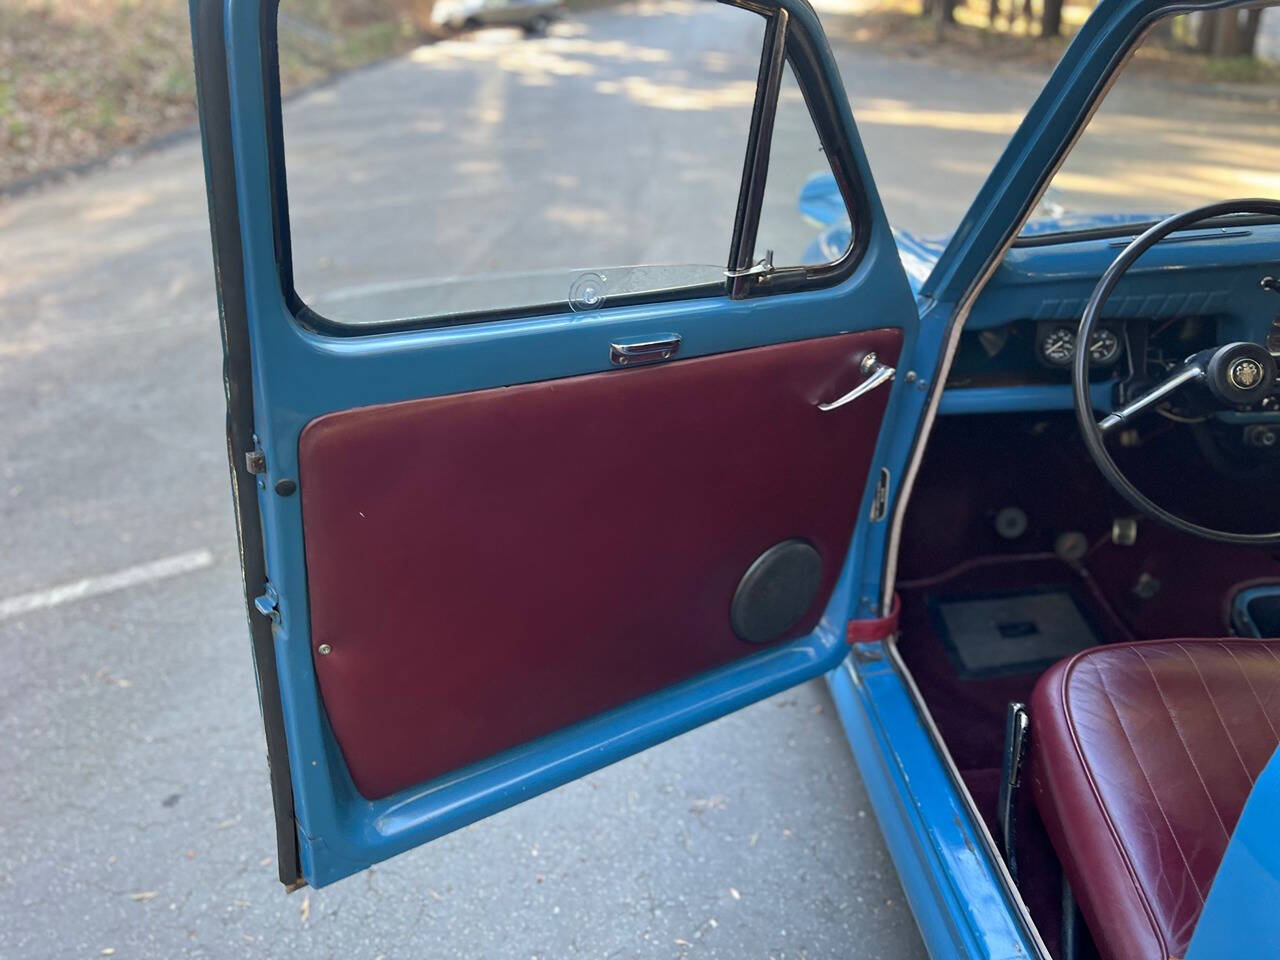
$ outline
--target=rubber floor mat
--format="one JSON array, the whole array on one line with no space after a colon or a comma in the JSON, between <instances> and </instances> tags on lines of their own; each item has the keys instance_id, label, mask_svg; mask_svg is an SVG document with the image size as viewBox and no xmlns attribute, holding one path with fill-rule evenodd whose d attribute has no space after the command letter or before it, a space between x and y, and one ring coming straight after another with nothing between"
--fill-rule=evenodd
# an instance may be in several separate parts
<instances>
[{"instance_id":1,"label":"rubber floor mat","mask_svg":"<svg viewBox=\"0 0 1280 960\"><path fill-rule=\"evenodd\" d=\"M952 655L961 677L971 678L1041 671L1057 661L1099 643L1099 639L1082 608L1069 589L1060 587L1009 594L929 599L929 606L941 639Z\"/></svg>"}]
</instances>

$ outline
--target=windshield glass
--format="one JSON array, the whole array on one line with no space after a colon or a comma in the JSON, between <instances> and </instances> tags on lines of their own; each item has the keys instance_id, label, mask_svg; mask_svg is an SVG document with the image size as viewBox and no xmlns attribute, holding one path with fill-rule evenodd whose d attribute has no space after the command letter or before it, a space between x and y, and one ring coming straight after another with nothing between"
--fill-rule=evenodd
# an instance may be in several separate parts
<instances>
[{"instance_id":1,"label":"windshield glass","mask_svg":"<svg viewBox=\"0 0 1280 960\"><path fill-rule=\"evenodd\" d=\"M1270 7L1199 13L1170 18L1157 25L1140 44L1052 182L1044 200L1023 230L1023 237L1152 222L1168 214L1235 197L1280 196L1280 12Z\"/></svg>"}]
</instances>

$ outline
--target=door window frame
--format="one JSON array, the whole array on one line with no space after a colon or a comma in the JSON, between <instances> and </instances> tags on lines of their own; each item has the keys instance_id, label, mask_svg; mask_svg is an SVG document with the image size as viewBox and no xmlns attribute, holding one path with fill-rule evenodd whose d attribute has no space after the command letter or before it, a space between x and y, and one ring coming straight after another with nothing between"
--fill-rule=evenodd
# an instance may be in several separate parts
<instances>
[{"instance_id":1,"label":"door window frame","mask_svg":"<svg viewBox=\"0 0 1280 960\"><path fill-rule=\"evenodd\" d=\"M831 287L853 275L866 251L870 226L869 202L848 139L842 135L839 109L821 77L820 43L782 7L753 0L697 0L718 3L757 14L766 21L752 115L748 131L733 230L725 245L728 252L725 281L611 296L603 309L723 296L736 300ZM749 268L753 260L767 177L780 85L788 64L792 69L824 154L839 187L851 225L852 240L840 258L821 264L779 268L764 273L734 276ZM345 338L560 315L573 312L567 296L557 302L495 308L441 316L398 318L362 323L339 321L325 316L307 304L295 289L279 62L278 13L280 0L264 0L260 7L260 44L275 255L280 283L290 313L305 330L324 336Z\"/></svg>"}]
</instances>

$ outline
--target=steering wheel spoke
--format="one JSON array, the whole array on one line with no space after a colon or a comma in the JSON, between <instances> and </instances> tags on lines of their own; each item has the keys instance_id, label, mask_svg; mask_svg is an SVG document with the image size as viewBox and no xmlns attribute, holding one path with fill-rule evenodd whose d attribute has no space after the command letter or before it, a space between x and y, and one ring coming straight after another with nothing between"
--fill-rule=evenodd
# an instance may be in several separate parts
<instances>
[{"instance_id":1,"label":"steering wheel spoke","mask_svg":"<svg viewBox=\"0 0 1280 960\"><path fill-rule=\"evenodd\" d=\"M1142 412L1159 404L1186 384L1204 380L1206 373L1205 368L1197 356L1189 359L1178 369L1156 385L1098 422L1098 430L1105 435L1120 427Z\"/></svg>"}]
</instances>

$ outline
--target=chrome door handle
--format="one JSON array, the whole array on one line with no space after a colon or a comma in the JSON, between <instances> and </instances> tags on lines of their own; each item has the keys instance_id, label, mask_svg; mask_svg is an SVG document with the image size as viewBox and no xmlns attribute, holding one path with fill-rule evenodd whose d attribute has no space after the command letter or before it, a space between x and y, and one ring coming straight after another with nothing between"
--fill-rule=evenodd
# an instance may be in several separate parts
<instances>
[{"instance_id":1,"label":"chrome door handle","mask_svg":"<svg viewBox=\"0 0 1280 960\"><path fill-rule=\"evenodd\" d=\"M895 368L881 363L874 352L867 352L858 367L867 379L839 398L830 402L817 404L819 410L825 412L839 408L868 393L893 379L896 372Z\"/></svg>"},{"instance_id":2,"label":"chrome door handle","mask_svg":"<svg viewBox=\"0 0 1280 960\"><path fill-rule=\"evenodd\" d=\"M616 341L610 344L610 359L613 364L619 366L628 366L667 360L676 355L683 339L677 333L653 335L649 337Z\"/></svg>"}]
</instances>

